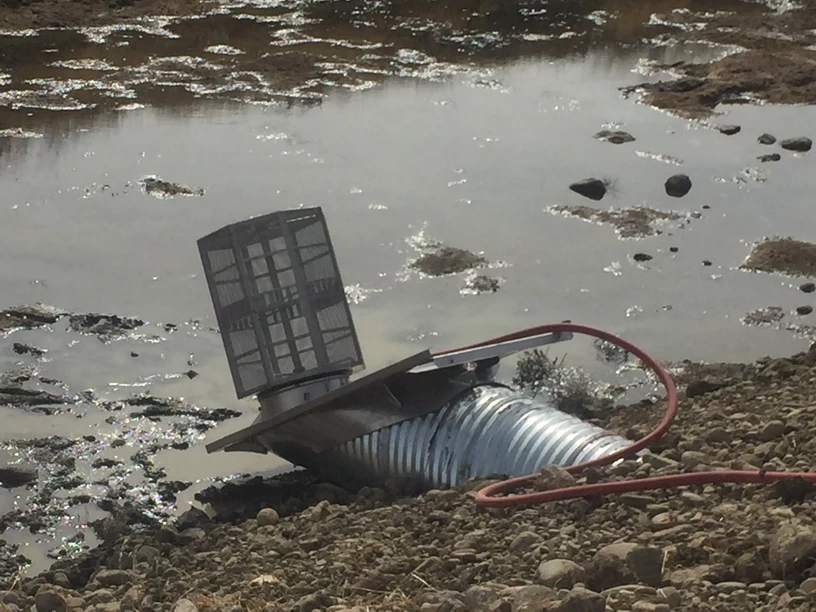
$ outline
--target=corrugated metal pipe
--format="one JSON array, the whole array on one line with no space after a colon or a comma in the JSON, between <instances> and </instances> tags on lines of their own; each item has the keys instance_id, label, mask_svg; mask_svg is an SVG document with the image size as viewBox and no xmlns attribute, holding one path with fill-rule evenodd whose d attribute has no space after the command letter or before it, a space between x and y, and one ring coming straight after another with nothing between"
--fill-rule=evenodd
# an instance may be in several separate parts
<instances>
[{"instance_id":1,"label":"corrugated metal pipe","mask_svg":"<svg viewBox=\"0 0 816 612\"><path fill-rule=\"evenodd\" d=\"M417 490L455 486L474 478L495 474L518 476L535 472L548 465L571 466L602 458L631 445L629 440L611 433L501 385L487 384L477 386L451 401L440 410L404 421L354 439L314 457L308 467L321 476L342 484L386 486Z\"/></svg>"}]
</instances>

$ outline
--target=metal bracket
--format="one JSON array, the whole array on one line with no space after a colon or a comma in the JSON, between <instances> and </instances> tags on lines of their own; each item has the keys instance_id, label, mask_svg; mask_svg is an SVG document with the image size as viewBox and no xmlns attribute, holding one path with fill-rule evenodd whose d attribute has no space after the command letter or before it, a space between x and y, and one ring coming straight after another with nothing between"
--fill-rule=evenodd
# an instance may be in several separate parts
<instances>
[{"instance_id":1,"label":"metal bracket","mask_svg":"<svg viewBox=\"0 0 816 612\"><path fill-rule=\"evenodd\" d=\"M434 356L431 363L423 364L412 369L410 373L420 373L440 369L462 366L471 363L480 364L487 361L486 365L494 365L502 358L518 352L573 339L573 332L555 332L471 348Z\"/></svg>"}]
</instances>

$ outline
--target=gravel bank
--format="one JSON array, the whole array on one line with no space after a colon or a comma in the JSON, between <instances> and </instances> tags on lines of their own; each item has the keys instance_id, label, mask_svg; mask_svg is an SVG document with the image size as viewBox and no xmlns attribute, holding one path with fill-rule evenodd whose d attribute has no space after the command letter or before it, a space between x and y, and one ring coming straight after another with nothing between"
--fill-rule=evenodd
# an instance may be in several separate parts
<instances>
[{"instance_id":1,"label":"gravel bank","mask_svg":"<svg viewBox=\"0 0 816 612\"><path fill-rule=\"evenodd\" d=\"M663 612L673 610L812 610L816 605L816 498L812 486L794 480L774 486L700 486L682 490L585 499L511 511L477 509L467 489L429 492L419 498L397 498L387 492L368 488L353 495L335 486L312 482L306 474L290 474L271 481L228 486L224 494L240 501L227 511L216 490L201 495L222 512L211 519L200 511L190 511L174 526L138 526L138 512L125 513L99 526L107 543L76 561L62 561L37 578L19 581L3 596L3 610L78 611L343 610L455 610L595 612L614 611ZM581 475L580 483L722 467L805 470L816 463L816 446L809 428L816 412L816 345L808 353L741 366L694 367L679 379L687 391L676 426L652 456ZM661 405L644 403L614 412L605 425L636 435L660 416ZM552 469L541 477L541 488L551 488L573 477Z\"/></svg>"}]
</instances>

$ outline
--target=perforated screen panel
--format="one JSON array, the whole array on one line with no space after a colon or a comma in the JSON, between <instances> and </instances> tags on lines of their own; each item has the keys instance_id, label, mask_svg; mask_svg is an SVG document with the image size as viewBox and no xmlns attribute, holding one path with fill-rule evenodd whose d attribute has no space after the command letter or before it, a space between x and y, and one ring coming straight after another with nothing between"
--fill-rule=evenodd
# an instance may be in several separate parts
<instances>
[{"instance_id":1,"label":"perforated screen panel","mask_svg":"<svg viewBox=\"0 0 816 612\"><path fill-rule=\"evenodd\" d=\"M239 398L324 374L353 369L363 365L362 355L323 212L317 207L274 213L225 227L197 241L202 262L237 393Z\"/></svg>"}]
</instances>

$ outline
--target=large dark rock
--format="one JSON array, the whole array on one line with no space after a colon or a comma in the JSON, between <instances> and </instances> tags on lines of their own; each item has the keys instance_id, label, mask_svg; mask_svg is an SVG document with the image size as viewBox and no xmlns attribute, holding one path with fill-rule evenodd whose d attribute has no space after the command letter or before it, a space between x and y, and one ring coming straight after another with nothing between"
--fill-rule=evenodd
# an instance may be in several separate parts
<instances>
[{"instance_id":1,"label":"large dark rock","mask_svg":"<svg viewBox=\"0 0 816 612\"><path fill-rule=\"evenodd\" d=\"M569 188L573 191L587 198L598 201L602 199L606 193L607 189L607 186L605 182L596 178L588 178L570 185Z\"/></svg>"},{"instance_id":2,"label":"large dark rock","mask_svg":"<svg viewBox=\"0 0 816 612\"><path fill-rule=\"evenodd\" d=\"M683 174L677 174L668 178L665 183L665 190L668 195L672 197L683 197L692 189L692 183L689 177Z\"/></svg>"},{"instance_id":3,"label":"large dark rock","mask_svg":"<svg viewBox=\"0 0 816 612\"><path fill-rule=\"evenodd\" d=\"M0 486L7 488L13 488L25 485L37 479L37 472L35 468L26 466L8 466L4 467L0 467Z\"/></svg>"},{"instance_id":4,"label":"large dark rock","mask_svg":"<svg viewBox=\"0 0 816 612\"><path fill-rule=\"evenodd\" d=\"M808 152L812 147L812 139L805 137L799 137L795 138L792 138L781 141L780 146L784 149L797 152Z\"/></svg>"}]
</instances>

